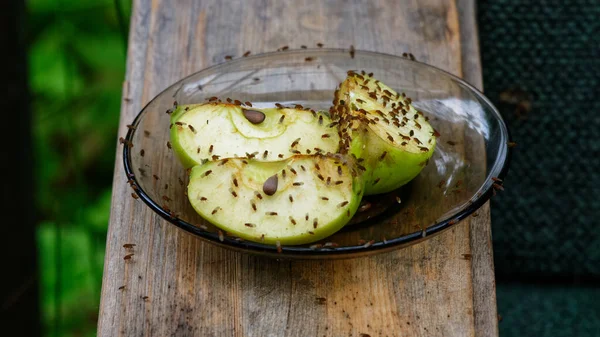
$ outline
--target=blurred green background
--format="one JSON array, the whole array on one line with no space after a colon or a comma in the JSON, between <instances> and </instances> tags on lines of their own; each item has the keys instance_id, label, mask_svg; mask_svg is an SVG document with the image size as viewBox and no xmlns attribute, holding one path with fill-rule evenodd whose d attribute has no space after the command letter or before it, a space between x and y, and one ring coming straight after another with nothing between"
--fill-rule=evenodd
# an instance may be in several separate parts
<instances>
[{"instance_id":1,"label":"blurred green background","mask_svg":"<svg viewBox=\"0 0 600 337\"><path fill-rule=\"evenodd\" d=\"M35 161L41 164L34 167L38 226L36 234L39 258L42 329L45 336L95 336L98 313L105 245L110 207L112 176L114 165L121 92L125 69L127 32L131 6L130 1L106 0L28 0L26 4L28 13L27 38L29 58L29 82L31 95Z\"/></svg>"}]
</instances>

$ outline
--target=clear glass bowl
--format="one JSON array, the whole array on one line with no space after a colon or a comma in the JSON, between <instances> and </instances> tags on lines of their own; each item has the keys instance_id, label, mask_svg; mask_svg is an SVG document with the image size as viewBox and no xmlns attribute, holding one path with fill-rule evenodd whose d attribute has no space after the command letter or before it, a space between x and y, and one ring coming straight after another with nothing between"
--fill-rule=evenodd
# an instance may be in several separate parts
<instances>
[{"instance_id":1,"label":"clear glass bowl","mask_svg":"<svg viewBox=\"0 0 600 337\"><path fill-rule=\"evenodd\" d=\"M507 171L509 154L509 133L498 111L482 93L460 79L437 68L401 57L357 50L353 58L346 50L322 49L310 49L269 53L234 60L203 70L183 79L169 87L148 103L135 119L126 137L134 147L124 146L123 159L126 172L138 195L150 208L172 224L211 243L247 252L276 256L280 258L328 258L356 256L396 249L423 240L452 226L475 211L491 197L495 177L501 180ZM413 181L399 190L386 195L374 196L368 200L374 205L368 213L355 216L361 222L351 224L322 242L306 245L281 247L280 252L275 246L245 241L227 235L205 221L194 211L184 193L187 185L187 174L167 145L169 138L169 116L165 112L176 101L180 104L205 102L208 98L214 96L252 102L256 106L273 106L276 102L286 105L300 104L315 109L329 110L336 86L345 79L348 70L364 70L396 90L412 98L415 106L429 116L431 125L441 134L434 154L429 163Z\"/></svg>"}]
</instances>

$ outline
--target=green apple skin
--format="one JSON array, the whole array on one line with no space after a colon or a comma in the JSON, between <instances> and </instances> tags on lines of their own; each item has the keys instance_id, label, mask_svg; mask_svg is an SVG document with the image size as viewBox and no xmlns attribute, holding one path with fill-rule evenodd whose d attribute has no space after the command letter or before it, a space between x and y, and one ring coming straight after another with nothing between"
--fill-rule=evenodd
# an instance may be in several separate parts
<instances>
[{"instance_id":1,"label":"green apple skin","mask_svg":"<svg viewBox=\"0 0 600 337\"><path fill-rule=\"evenodd\" d=\"M276 161L288 158L294 154L332 153L337 152L339 138L335 127L326 113L290 108L257 108L243 107L226 103L207 103L203 104L178 106L171 116L170 142L175 155L186 169L207 161L221 158L252 157L257 160ZM243 109L259 111L265 115L264 121L258 124L251 123L243 114Z\"/></svg>"},{"instance_id":2,"label":"green apple skin","mask_svg":"<svg viewBox=\"0 0 600 337\"><path fill-rule=\"evenodd\" d=\"M207 221L230 234L246 240L268 244L297 245L315 242L331 236L349 222L359 206L364 190L364 180L350 161L334 156L306 155L296 155L285 160L268 162L256 160L248 160L240 158L207 162L192 168L188 188L188 197L193 208ZM277 192L268 196L263 189L264 181L275 175L277 176L278 183ZM302 186L293 185L302 181ZM318 178L316 174L321 174L323 179ZM331 177L329 184L326 177ZM315 229L315 218L318 224ZM275 211L276 215L268 214Z\"/></svg>"},{"instance_id":3,"label":"green apple skin","mask_svg":"<svg viewBox=\"0 0 600 337\"><path fill-rule=\"evenodd\" d=\"M387 142L376 136L371 136L367 141L368 144L367 151L364 155L367 161L366 167L370 167L365 174L366 186L365 194L369 195L386 193L395 190L411 181L420 173L433 153L433 150L426 153L415 153L392 147ZM387 152L383 159L381 158L384 152Z\"/></svg>"},{"instance_id":4,"label":"green apple skin","mask_svg":"<svg viewBox=\"0 0 600 337\"><path fill-rule=\"evenodd\" d=\"M181 129L174 125L181 117L182 115L200 105L201 104L194 104L192 105L181 105L177 106L171 114L170 121L171 125L170 130L170 141L172 149L176 157L183 166L183 167L187 169L199 164L196 158L192 158L191 151L186 150L180 141L179 133L181 132ZM186 112L186 108L188 109Z\"/></svg>"},{"instance_id":5,"label":"green apple skin","mask_svg":"<svg viewBox=\"0 0 600 337\"><path fill-rule=\"evenodd\" d=\"M333 119L339 121L343 134L341 144L345 138L349 139L349 146L340 145L340 150L354 155L365 169L365 195L381 194L395 190L406 184L417 176L425 166L435 150L436 141L435 132L424 116L411 105L410 100L399 94L384 84L367 75L350 74L336 92L331 112ZM392 109L392 102L402 106L404 111ZM384 106L382 96L389 98ZM359 121L350 117L360 117ZM375 92L377 99L372 98Z\"/></svg>"}]
</instances>

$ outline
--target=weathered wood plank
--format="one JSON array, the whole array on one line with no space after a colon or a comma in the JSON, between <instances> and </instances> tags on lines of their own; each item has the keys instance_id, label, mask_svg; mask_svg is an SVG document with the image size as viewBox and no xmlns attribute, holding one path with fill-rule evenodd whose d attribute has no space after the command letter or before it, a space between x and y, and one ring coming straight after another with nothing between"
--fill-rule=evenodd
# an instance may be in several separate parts
<instances>
[{"instance_id":1,"label":"weathered wood plank","mask_svg":"<svg viewBox=\"0 0 600 337\"><path fill-rule=\"evenodd\" d=\"M471 219L470 224L470 241L472 253L473 292L475 327L476 336L498 336L498 318L496 300L496 288L494 274L493 256L489 201L477 212L478 216ZM483 86L476 17L476 3L471 0L458 0L457 4L460 9L459 14L461 43L462 77L468 82L480 90L483 90Z\"/></svg>"},{"instance_id":2,"label":"weathered wood plank","mask_svg":"<svg viewBox=\"0 0 600 337\"><path fill-rule=\"evenodd\" d=\"M132 199L124 176L119 148L115 171L111 220L108 238L98 335L105 336L155 335L200 336L357 336L363 334L378 336L484 336L496 334L495 305L488 212L481 211L476 223L466 221L448 231L416 245L399 251L355 260L283 262L240 254L203 243L162 220L143 204ZM225 55L241 56L247 49L255 53L274 50L285 45L296 48L321 42L330 47L350 47L399 54L410 50L418 59L458 75L468 74L472 81L480 76L478 56L464 57L476 51L476 35L472 2L460 1L460 8L452 1L335 0L316 3L272 1L245 1L241 2L140 0L135 2L132 18L127 73L121 117L121 135L144 104L172 82L204 67L222 62ZM124 261L125 250L122 244L137 243L132 261ZM462 258L464 254L473 254L472 260Z\"/></svg>"}]
</instances>

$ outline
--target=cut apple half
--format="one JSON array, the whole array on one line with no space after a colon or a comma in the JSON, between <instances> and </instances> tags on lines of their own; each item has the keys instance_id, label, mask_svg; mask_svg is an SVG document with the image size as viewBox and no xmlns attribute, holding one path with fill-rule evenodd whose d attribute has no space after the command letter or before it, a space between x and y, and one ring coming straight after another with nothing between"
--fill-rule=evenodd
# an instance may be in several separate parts
<instances>
[{"instance_id":1,"label":"cut apple half","mask_svg":"<svg viewBox=\"0 0 600 337\"><path fill-rule=\"evenodd\" d=\"M337 152L339 137L335 126L326 113L303 109L287 108L253 108L224 103L208 103L204 104L178 106L171 116L171 128L170 137L173 151L186 169L210 160L217 160L225 158L245 157L265 161L279 161L298 154L333 153Z\"/></svg>"},{"instance_id":2,"label":"cut apple half","mask_svg":"<svg viewBox=\"0 0 600 337\"><path fill-rule=\"evenodd\" d=\"M412 106L410 98L398 93L370 75L349 72L348 76L336 92L330 113L335 121L338 121L341 133L340 144L340 152L355 155L366 169L365 178L365 195L385 193L396 189L406 184L420 173L434 152L437 134L423 114Z\"/></svg>"},{"instance_id":3,"label":"cut apple half","mask_svg":"<svg viewBox=\"0 0 600 337\"><path fill-rule=\"evenodd\" d=\"M188 198L195 210L206 220L230 234L247 240L271 244L294 245L314 242L330 236L347 224L356 212L363 194L362 172L357 168L352 160L340 155L296 155L284 160L267 162L254 159L238 158L229 158L207 162L192 169L188 189Z\"/></svg>"}]
</instances>

